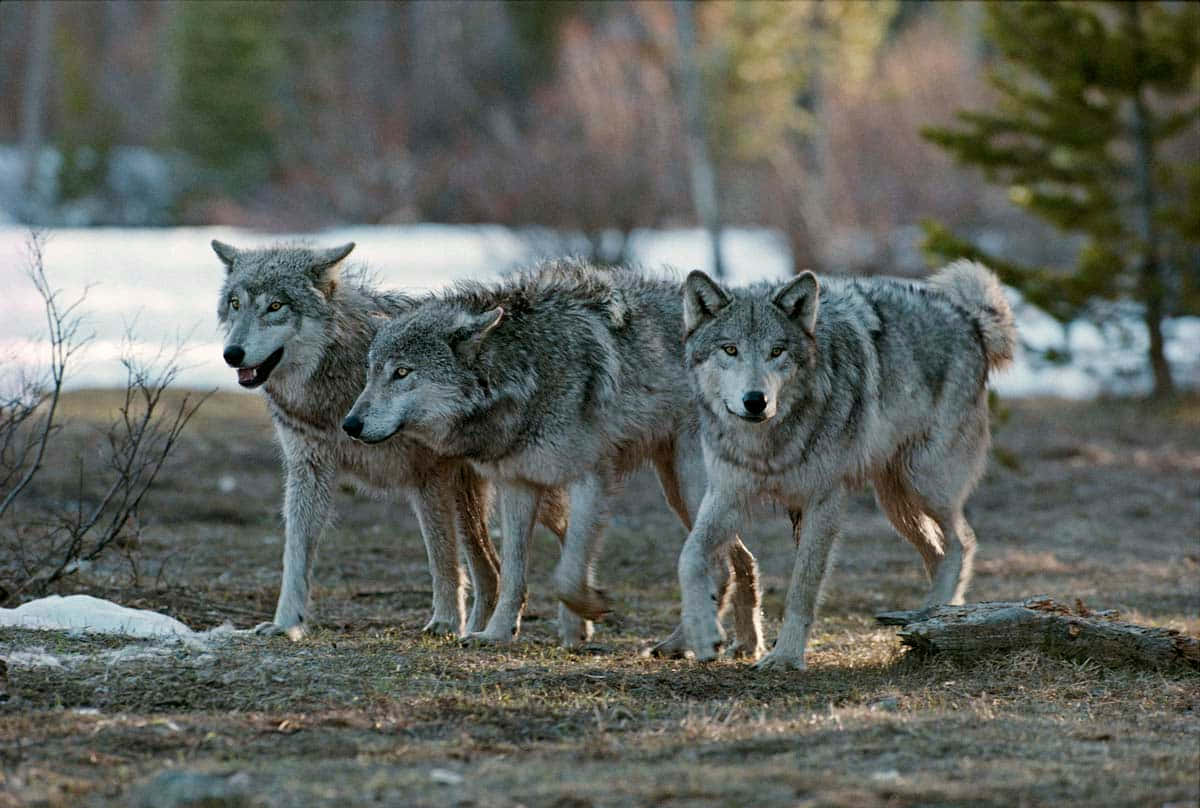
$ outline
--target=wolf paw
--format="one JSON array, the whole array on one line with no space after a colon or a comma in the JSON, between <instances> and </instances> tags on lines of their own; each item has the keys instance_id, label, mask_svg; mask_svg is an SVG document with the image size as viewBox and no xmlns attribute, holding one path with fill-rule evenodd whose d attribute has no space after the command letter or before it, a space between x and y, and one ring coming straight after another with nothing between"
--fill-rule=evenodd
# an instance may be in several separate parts
<instances>
[{"instance_id":1,"label":"wolf paw","mask_svg":"<svg viewBox=\"0 0 1200 808\"><path fill-rule=\"evenodd\" d=\"M769 653L756 663L752 668L757 671L804 671L806 667L803 657L779 653L775 650Z\"/></svg>"},{"instance_id":2,"label":"wolf paw","mask_svg":"<svg viewBox=\"0 0 1200 808\"><path fill-rule=\"evenodd\" d=\"M459 632L459 628L458 621L439 617L435 615L422 629L422 633L435 636L458 636Z\"/></svg>"},{"instance_id":3,"label":"wolf paw","mask_svg":"<svg viewBox=\"0 0 1200 808\"><path fill-rule=\"evenodd\" d=\"M606 614L612 611L612 600L601 590L587 586L577 589L559 589L556 596L575 613L584 619L595 621L600 619Z\"/></svg>"},{"instance_id":4,"label":"wolf paw","mask_svg":"<svg viewBox=\"0 0 1200 808\"><path fill-rule=\"evenodd\" d=\"M752 662L759 659L764 653L765 649L761 641L752 646L744 644L739 640L727 650L729 658Z\"/></svg>"},{"instance_id":5,"label":"wolf paw","mask_svg":"<svg viewBox=\"0 0 1200 808\"><path fill-rule=\"evenodd\" d=\"M642 654L658 658L679 659L686 657L687 647L681 627L676 627L674 631L664 640L644 651Z\"/></svg>"},{"instance_id":6,"label":"wolf paw","mask_svg":"<svg viewBox=\"0 0 1200 808\"><path fill-rule=\"evenodd\" d=\"M466 631L467 634L476 633L484 630L495 609L495 601L489 601L487 602L476 599L473 603L470 613L467 620Z\"/></svg>"},{"instance_id":7,"label":"wolf paw","mask_svg":"<svg viewBox=\"0 0 1200 808\"><path fill-rule=\"evenodd\" d=\"M463 648L475 648L508 644L515 640L515 634L508 635L498 632L489 632L485 630L471 633L462 638L460 643Z\"/></svg>"},{"instance_id":8,"label":"wolf paw","mask_svg":"<svg viewBox=\"0 0 1200 808\"><path fill-rule=\"evenodd\" d=\"M579 648L592 640L594 629L593 624L589 621L581 618L572 612L564 605L560 603L559 614L559 635L562 648Z\"/></svg>"},{"instance_id":9,"label":"wolf paw","mask_svg":"<svg viewBox=\"0 0 1200 808\"><path fill-rule=\"evenodd\" d=\"M259 636L286 636L295 641L302 639L305 635L305 628L300 624L296 624L289 627L285 627L273 622L264 622L257 625L252 629L252 633Z\"/></svg>"},{"instance_id":10,"label":"wolf paw","mask_svg":"<svg viewBox=\"0 0 1200 808\"><path fill-rule=\"evenodd\" d=\"M490 617L490 612L484 612L481 610L473 610L468 618L466 628L466 634L471 634L480 632L484 630Z\"/></svg>"},{"instance_id":11,"label":"wolf paw","mask_svg":"<svg viewBox=\"0 0 1200 808\"><path fill-rule=\"evenodd\" d=\"M700 626L688 633L689 645L694 654L697 661L702 662L708 662L717 659L725 645L726 638L723 630L718 623L714 622Z\"/></svg>"}]
</instances>

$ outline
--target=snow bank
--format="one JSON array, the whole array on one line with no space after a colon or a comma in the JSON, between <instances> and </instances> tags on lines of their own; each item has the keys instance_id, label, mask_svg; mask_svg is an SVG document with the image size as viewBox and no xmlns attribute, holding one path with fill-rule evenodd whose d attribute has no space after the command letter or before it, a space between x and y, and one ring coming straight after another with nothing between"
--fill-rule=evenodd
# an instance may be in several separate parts
<instances>
[{"instance_id":1,"label":"snow bank","mask_svg":"<svg viewBox=\"0 0 1200 808\"><path fill-rule=\"evenodd\" d=\"M182 623L166 615L152 611L128 608L112 602L86 595L59 596L55 595L26 603L14 609L0 609L0 626L44 630L69 630L149 638L173 637L194 638L200 635Z\"/></svg>"},{"instance_id":2,"label":"snow bank","mask_svg":"<svg viewBox=\"0 0 1200 808\"><path fill-rule=\"evenodd\" d=\"M180 387L236 389L236 377L221 361L222 343L214 313L224 270L208 244L214 238L245 246L273 244L293 238L222 227L157 229L109 228L53 230L46 248L47 274L69 302L87 289L88 328L96 337L77 358L67 380L70 388L122 386L126 374L120 362L127 330L134 330L133 354L147 360L182 344ZM1048 395L1086 399L1106 392L1132 393L1149 390L1150 378L1145 361L1146 332L1130 307L1103 329L1081 321L1064 328L1043 312L1027 304L1013 293L1020 336L1029 349L1018 354L1013 368L994 377L995 389L1007 396ZM512 231L496 226L413 225L340 228L300 237L314 244L358 243L352 258L370 266L383 285L417 292L439 289L461 278L493 278L530 257L529 243ZM0 302L0 387L6 374L43 368L47 351L41 302L23 274L25 228L0 225L0 283L5 292ZM790 266L786 242L774 231L737 229L725 232L721 246L732 284L785 277ZM711 270L711 248L703 230L635 231L629 245L633 260L645 266ZM1183 387L1200 387L1200 317L1168 321L1166 351ZM1070 355L1067 363L1048 364L1039 358L1048 347Z\"/></svg>"}]
</instances>

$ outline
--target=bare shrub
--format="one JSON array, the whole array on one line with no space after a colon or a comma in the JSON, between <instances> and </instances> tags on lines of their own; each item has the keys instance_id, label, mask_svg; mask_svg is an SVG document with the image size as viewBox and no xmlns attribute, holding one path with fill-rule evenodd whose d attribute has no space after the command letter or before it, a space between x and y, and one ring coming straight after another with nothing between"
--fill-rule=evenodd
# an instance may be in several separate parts
<instances>
[{"instance_id":1,"label":"bare shrub","mask_svg":"<svg viewBox=\"0 0 1200 808\"><path fill-rule=\"evenodd\" d=\"M82 331L84 317L79 310L85 296L65 304L47 277L43 261L44 235L33 233L28 242L29 276L45 307L50 355L49 366L40 377L18 370L6 382L0 404L0 542L5 552L0 557L0 602L12 601L27 593L39 594L118 544L128 548L136 544L139 508L187 424L209 394L185 395L169 407L163 396L179 375L179 349L145 360L136 358L130 333L121 360L126 372L123 399L116 416L104 431L99 462L88 463L82 456L70 496L34 495L51 440L62 431L59 407L67 375L75 357L91 337Z\"/></svg>"}]
</instances>

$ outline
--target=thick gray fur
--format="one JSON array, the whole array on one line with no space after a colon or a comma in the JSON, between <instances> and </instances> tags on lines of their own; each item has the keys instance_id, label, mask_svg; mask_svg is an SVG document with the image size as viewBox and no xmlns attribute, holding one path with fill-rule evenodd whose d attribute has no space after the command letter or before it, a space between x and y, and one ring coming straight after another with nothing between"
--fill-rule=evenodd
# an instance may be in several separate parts
<instances>
[{"instance_id":1,"label":"thick gray fur","mask_svg":"<svg viewBox=\"0 0 1200 808\"><path fill-rule=\"evenodd\" d=\"M440 455L463 458L498 486L503 530L500 600L487 627L476 635L481 642L508 642L517 636L526 592L529 529L542 491L560 486L568 492L570 519L552 585L560 601L561 639L569 646L589 638L592 621L610 609L609 600L595 587L593 569L620 484L626 473L648 461L656 466L668 503L689 529L704 487L696 418L683 368L682 315L677 282L629 270L601 269L574 262L555 262L524 272L498 284L461 283L447 293L432 297L383 326L369 349L367 384L350 414L362 420L364 441L382 441L398 433L431 447ZM734 536L717 568L720 590L713 608L720 611L732 594L740 654L757 657L762 648L757 570L750 552ZM681 652L682 636L679 630L658 648L661 652Z\"/></svg>"},{"instance_id":2,"label":"thick gray fur","mask_svg":"<svg viewBox=\"0 0 1200 808\"><path fill-rule=\"evenodd\" d=\"M679 558L685 638L699 660L713 657L724 638L710 599L721 582L711 563L740 528L752 502L781 502L792 516L797 554L778 642L757 667L803 669L806 644L832 548L839 532L846 489L871 480L881 507L897 531L917 547L932 582L927 604L961 603L970 580L976 539L963 514L963 504L984 470L989 439L986 381L990 370L1008 363L1016 341L1012 315L996 276L979 264L960 260L920 283L886 278L820 280L808 271L782 286L726 290L696 271L684 283L687 366L701 422L708 485L697 520Z\"/></svg>"},{"instance_id":3,"label":"thick gray fur","mask_svg":"<svg viewBox=\"0 0 1200 808\"><path fill-rule=\"evenodd\" d=\"M218 304L218 317L226 332L226 350L239 347L245 354L236 364L253 377L243 386L261 386L274 423L286 477L284 502L285 540L282 587L273 621L256 627L260 633L284 632L297 639L309 623L311 576L320 535L331 515L332 492L339 473L347 474L364 489L382 497L408 499L416 513L426 546L433 583L433 615L424 631L455 634L481 629L492 611L498 587L497 558L486 528L491 496L490 485L461 462L444 459L412 441L402 440L374 449L348 439L341 428L342 418L364 384L367 348L381 323L412 308L412 299L371 289L360 272L339 274L339 264L354 247L350 244L321 251L293 245L245 251L214 240L212 246L228 270ZM561 535L565 522L561 497L547 497L545 520ZM465 615L465 586L456 546L465 554L475 595L471 612ZM258 367L282 348L282 357L263 382Z\"/></svg>"}]
</instances>

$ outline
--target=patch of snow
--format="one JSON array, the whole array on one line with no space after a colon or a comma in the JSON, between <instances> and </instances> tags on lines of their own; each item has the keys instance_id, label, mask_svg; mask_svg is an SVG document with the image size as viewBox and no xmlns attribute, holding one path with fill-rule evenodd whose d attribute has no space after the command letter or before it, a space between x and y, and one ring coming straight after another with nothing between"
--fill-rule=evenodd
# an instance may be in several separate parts
<instances>
[{"instance_id":1,"label":"patch of snow","mask_svg":"<svg viewBox=\"0 0 1200 808\"><path fill-rule=\"evenodd\" d=\"M56 656L46 653L41 648L23 651L15 651L4 654L4 659L9 666L16 668L29 668L48 667L59 668L63 667L63 660Z\"/></svg>"},{"instance_id":2,"label":"patch of snow","mask_svg":"<svg viewBox=\"0 0 1200 808\"><path fill-rule=\"evenodd\" d=\"M192 637L198 634L181 622L161 613L121 606L113 602L85 595L58 596L58 594L23 604L15 609L0 609L0 626L42 630L66 630L121 635L135 637Z\"/></svg>"},{"instance_id":3,"label":"patch of snow","mask_svg":"<svg viewBox=\"0 0 1200 808\"><path fill-rule=\"evenodd\" d=\"M45 251L47 273L66 303L89 290L81 309L89 315L84 331L96 334L68 371L68 388L122 386L126 372L120 361L126 349L145 361L181 346L179 387L237 390L236 377L221 361L223 341L215 319L216 298L225 273L208 244L214 238L240 245L259 246L299 239L315 244L357 243L352 259L367 264L382 286L414 292L435 291L460 279L494 279L534 256L537 242L500 226L417 225L345 227L297 237L272 235L224 227L59 229L51 231ZM1080 321L1064 326L1010 290L1023 346L1012 368L993 377L994 389L1006 396L1044 395L1083 398L1111 392L1132 393L1149 391L1151 380L1145 359L1146 331L1135 306L1119 307L1103 327ZM0 224L0 282L5 290L0 309L0 388L9 374L40 372L48 354L41 303L24 274L26 229ZM791 269L786 239L773 230L733 229L723 232L722 253L732 285L785 278ZM711 246L700 228L658 231L636 231L630 236L629 253L633 262L652 269L667 265L682 275L693 268L711 271ZM1200 317L1182 317L1165 322L1166 352L1182 387L1200 387ZM1063 355L1065 363L1047 363L1041 354L1051 349ZM0 150L0 186L12 171ZM123 336L132 329L134 342L128 345Z\"/></svg>"}]
</instances>

